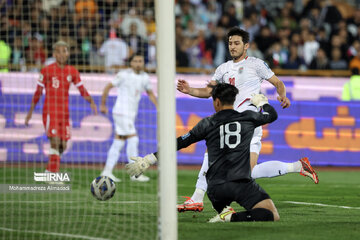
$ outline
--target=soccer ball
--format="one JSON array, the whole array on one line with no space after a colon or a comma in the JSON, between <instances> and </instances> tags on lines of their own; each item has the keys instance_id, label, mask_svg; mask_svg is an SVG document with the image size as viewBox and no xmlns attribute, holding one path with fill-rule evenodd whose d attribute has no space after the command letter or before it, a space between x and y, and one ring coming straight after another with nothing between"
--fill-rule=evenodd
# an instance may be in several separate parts
<instances>
[{"instance_id":1,"label":"soccer ball","mask_svg":"<svg viewBox=\"0 0 360 240\"><path fill-rule=\"evenodd\" d=\"M94 197L99 200L104 201L109 199L113 197L116 189L114 181L110 178L106 176L99 176L92 181L91 186L91 192Z\"/></svg>"}]
</instances>

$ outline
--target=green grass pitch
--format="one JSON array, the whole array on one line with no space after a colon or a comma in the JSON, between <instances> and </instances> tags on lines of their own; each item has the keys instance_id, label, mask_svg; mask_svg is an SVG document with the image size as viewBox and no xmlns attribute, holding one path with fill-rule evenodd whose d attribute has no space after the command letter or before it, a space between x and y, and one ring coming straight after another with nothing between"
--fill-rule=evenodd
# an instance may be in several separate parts
<instances>
[{"instance_id":1,"label":"green grass pitch","mask_svg":"<svg viewBox=\"0 0 360 240\"><path fill-rule=\"evenodd\" d=\"M90 191L90 183L98 174L100 170L76 168L62 170L71 173L72 183L72 193L33 193L29 194L21 193L0 193L0 239L10 240L15 239L113 239L135 240L157 239L157 215L158 211L156 171L152 170L147 173L153 180L149 183L132 183L121 169L114 173L124 180L117 184L116 194L111 200L103 202L97 200L92 197ZM178 214L178 231L179 239L189 240L236 239L314 239L318 240L341 239L360 239L360 197L359 172L325 171L319 171L320 184L316 185L308 179L297 174L290 174L285 176L269 179L261 179L257 181L270 195L278 209L281 218L280 222L266 222L224 223L208 224L207 220L216 214L206 197L204 211L200 213L187 212ZM41 168L10 168L0 167L1 184L33 184L33 171L42 172ZM178 170L178 196L192 195L198 171L190 170ZM233 203L234 210L241 211L241 207ZM307 203L320 203L325 205L303 205ZM337 206L347 206L352 208L342 208ZM184 201L179 197L178 202ZM303 204L296 204L292 202L299 202Z\"/></svg>"}]
</instances>

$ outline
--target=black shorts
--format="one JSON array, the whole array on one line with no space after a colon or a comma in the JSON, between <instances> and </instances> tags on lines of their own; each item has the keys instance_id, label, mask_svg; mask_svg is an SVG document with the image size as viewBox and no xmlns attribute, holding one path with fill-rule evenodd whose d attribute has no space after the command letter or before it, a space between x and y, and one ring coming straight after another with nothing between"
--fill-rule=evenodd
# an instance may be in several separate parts
<instances>
[{"instance_id":1,"label":"black shorts","mask_svg":"<svg viewBox=\"0 0 360 240\"><path fill-rule=\"evenodd\" d=\"M214 209L219 213L227 206L229 206L234 201L239 204L247 210L251 209L259 202L266 199L270 199L270 197L253 179L251 180L244 180L233 182L228 182L223 184L208 186L207 194L209 198L212 203Z\"/></svg>"}]
</instances>

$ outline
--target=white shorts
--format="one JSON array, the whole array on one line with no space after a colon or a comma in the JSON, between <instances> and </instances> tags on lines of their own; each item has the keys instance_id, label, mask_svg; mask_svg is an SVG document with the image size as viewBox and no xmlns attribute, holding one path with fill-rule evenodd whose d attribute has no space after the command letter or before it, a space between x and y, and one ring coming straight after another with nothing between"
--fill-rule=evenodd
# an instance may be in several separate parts
<instances>
[{"instance_id":1,"label":"white shorts","mask_svg":"<svg viewBox=\"0 0 360 240\"><path fill-rule=\"evenodd\" d=\"M114 113L113 116L114 123L115 127L115 131L117 135L123 136L132 135L137 133L135 127L135 120L132 118L127 116Z\"/></svg>"},{"instance_id":2,"label":"white shorts","mask_svg":"<svg viewBox=\"0 0 360 240\"><path fill-rule=\"evenodd\" d=\"M250 145L250 152L257 153L259 155L261 148L262 144L261 146L262 129L262 128L260 125L259 127L255 128L254 132Z\"/></svg>"}]
</instances>

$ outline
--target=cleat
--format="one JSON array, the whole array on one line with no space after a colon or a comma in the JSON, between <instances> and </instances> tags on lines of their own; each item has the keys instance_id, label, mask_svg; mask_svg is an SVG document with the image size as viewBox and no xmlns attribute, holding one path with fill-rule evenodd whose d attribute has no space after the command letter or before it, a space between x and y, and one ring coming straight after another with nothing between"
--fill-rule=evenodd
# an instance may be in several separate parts
<instances>
[{"instance_id":1,"label":"cleat","mask_svg":"<svg viewBox=\"0 0 360 240\"><path fill-rule=\"evenodd\" d=\"M151 179L150 178L142 174L137 177L133 176L130 177L131 182L132 181L143 182L147 182Z\"/></svg>"},{"instance_id":2,"label":"cleat","mask_svg":"<svg viewBox=\"0 0 360 240\"><path fill-rule=\"evenodd\" d=\"M236 213L234 209L229 206L225 208L224 208L222 212L214 217L210 219L209 218L209 223L224 222L230 222L232 214Z\"/></svg>"},{"instance_id":3,"label":"cleat","mask_svg":"<svg viewBox=\"0 0 360 240\"><path fill-rule=\"evenodd\" d=\"M102 171L101 176L107 176L108 177L115 182L121 182L121 179L120 179L116 177L111 173L107 172L103 172Z\"/></svg>"},{"instance_id":4,"label":"cleat","mask_svg":"<svg viewBox=\"0 0 360 240\"><path fill-rule=\"evenodd\" d=\"M300 172L301 175L304 176L311 178L314 182L316 184L320 183L319 182L319 180L317 174L310 164L310 163L307 157L305 157L298 160L301 162L302 166L302 168Z\"/></svg>"},{"instance_id":5,"label":"cleat","mask_svg":"<svg viewBox=\"0 0 360 240\"><path fill-rule=\"evenodd\" d=\"M203 202L195 202L189 197L183 197L187 199L183 204L181 204L177 205L178 212L192 211L199 212L203 211L204 207L203 206Z\"/></svg>"}]
</instances>

